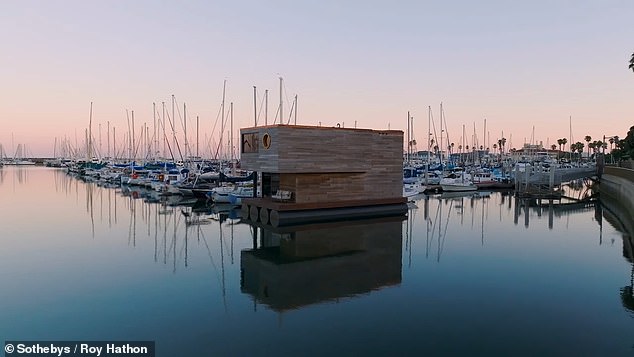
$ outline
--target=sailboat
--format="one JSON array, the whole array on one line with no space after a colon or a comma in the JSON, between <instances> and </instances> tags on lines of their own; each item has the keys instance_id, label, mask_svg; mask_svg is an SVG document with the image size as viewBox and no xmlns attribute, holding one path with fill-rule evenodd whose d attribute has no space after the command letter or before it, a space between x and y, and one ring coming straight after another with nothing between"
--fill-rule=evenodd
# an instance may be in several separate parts
<instances>
[{"instance_id":1,"label":"sailboat","mask_svg":"<svg viewBox=\"0 0 634 357\"><path fill-rule=\"evenodd\" d=\"M467 174L464 170L460 171L455 171L446 177L440 180L440 185L443 192L452 192L473 191L477 190L477 186L471 181L471 176ZM463 148L465 139L464 130L464 124L463 127Z\"/></svg>"},{"instance_id":2,"label":"sailboat","mask_svg":"<svg viewBox=\"0 0 634 357\"><path fill-rule=\"evenodd\" d=\"M408 122L407 137L407 165L404 169L403 197L410 197L419 194L423 193L426 189L426 185L422 182L423 178L417 175L417 170L411 166L411 161L410 161L412 153L411 154L412 145L415 145L415 140L411 139L411 134L413 134L413 117L411 117L409 112L407 113L408 117L407 122ZM406 178L406 173L409 173Z\"/></svg>"},{"instance_id":3,"label":"sailboat","mask_svg":"<svg viewBox=\"0 0 634 357\"><path fill-rule=\"evenodd\" d=\"M440 185L443 192L451 192L470 191L474 191L478 188L471 180L470 176L464 172L460 172L458 173L453 173L446 177L440 180Z\"/></svg>"}]
</instances>

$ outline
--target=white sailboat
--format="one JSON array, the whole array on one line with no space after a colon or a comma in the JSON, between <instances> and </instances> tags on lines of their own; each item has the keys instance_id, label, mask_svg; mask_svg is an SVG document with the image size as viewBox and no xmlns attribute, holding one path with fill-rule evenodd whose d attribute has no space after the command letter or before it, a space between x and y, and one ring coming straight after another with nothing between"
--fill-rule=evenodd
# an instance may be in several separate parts
<instances>
[{"instance_id":1,"label":"white sailboat","mask_svg":"<svg viewBox=\"0 0 634 357\"><path fill-rule=\"evenodd\" d=\"M443 192L454 192L473 191L477 190L477 186L472 182L471 177L464 171L457 171L459 172L454 172L440 180L440 185ZM463 148L465 139L464 130L464 124L463 127Z\"/></svg>"},{"instance_id":2,"label":"white sailboat","mask_svg":"<svg viewBox=\"0 0 634 357\"><path fill-rule=\"evenodd\" d=\"M423 182L423 178L415 175L416 170L411 167L411 163L410 161L412 153L411 154L412 145L415 145L415 141L410 137L413 132L413 119L408 111L407 116L408 114L407 145L407 165L410 171L415 174L406 181L404 178L403 191L403 197L410 197L419 194L423 193L427 187Z\"/></svg>"}]
</instances>

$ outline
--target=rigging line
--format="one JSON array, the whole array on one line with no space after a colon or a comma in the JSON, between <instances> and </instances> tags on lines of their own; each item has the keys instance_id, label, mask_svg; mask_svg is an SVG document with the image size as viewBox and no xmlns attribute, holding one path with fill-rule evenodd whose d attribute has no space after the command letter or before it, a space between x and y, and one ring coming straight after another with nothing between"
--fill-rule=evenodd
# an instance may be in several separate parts
<instances>
[{"instance_id":1,"label":"rigging line","mask_svg":"<svg viewBox=\"0 0 634 357\"><path fill-rule=\"evenodd\" d=\"M289 112L289 115L287 123L288 126L290 123L290 121L293 115L293 113L296 103L296 101L293 101L293 106L292 104L291 108Z\"/></svg>"},{"instance_id":2,"label":"rigging line","mask_svg":"<svg viewBox=\"0 0 634 357\"><path fill-rule=\"evenodd\" d=\"M278 118L278 115L280 111L279 105L276 111L274 120L273 124L275 124ZM281 124L281 120L280 118L280 122Z\"/></svg>"},{"instance_id":3,"label":"rigging line","mask_svg":"<svg viewBox=\"0 0 634 357\"><path fill-rule=\"evenodd\" d=\"M431 249L433 242L435 234L436 224L439 220L438 216L439 216L440 209L442 202L442 198L438 200L437 210L433 221L432 222L430 217L430 223L432 223L432 231L431 229L432 234L431 239L430 239L428 244L427 244L426 257L428 257L429 249Z\"/></svg>"},{"instance_id":4,"label":"rigging line","mask_svg":"<svg viewBox=\"0 0 634 357\"><path fill-rule=\"evenodd\" d=\"M175 160L174 154L171 147L170 142L170 140L165 140L165 143L171 156L172 160ZM164 133L165 131L165 122L164 120L160 120L160 123L163 130ZM164 138L167 139L166 135L164 135Z\"/></svg>"},{"instance_id":5,"label":"rigging line","mask_svg":"<svg viewBox=\"0 0 634 357\"><path fill-rule=\"evenodd\" d=\"M286 98L286 103L290 103L289 99L288 98L288 92L286 88L286 84L283 80L282 82L283 90L284 90L284 94ZM290 121L290 118L289 119Z\"/></svg>"},{"instance_id":6,"label":"rigging line","mask_svg":"<svg viewBox=\"0 0 634 357\"><path fill-rule=\"evenodd\" d=\"M180 151L180 146L177 138L173 138L176 143L176 149L178 149L178 153L181 159L182 160L183 160L183 156L181 150ZM168 121L173 132L174 130L175 132L174 124L172 118L168 115L170 114L166 112L166 115L168 119Z\"/></svg>"},{"instance_id":7,"label":"rigging line","mask_svg":"<svg viewBox=\"0 0 634 357\"><path fill-rule=\"evenodd\" d=\"M184 121L182 116L180 112L179 105L175 96L174 97L174 104L176 111L178 114L179 120L181 124L181 128L184 129Z\"/></svg>"},{"instance_id":8,"label":"rigging line","mask_svg":"<svg viewBox=\"0 0 634 357\"><path fill-rule=\"evenodd\" d=\"M449 211L447 217L446 223L440 246L439 247L437 261L439 261L441 255L444 250L444 244L446 236L448 224L452 209L453 205L453 199L450 203L450 206Z\"/></svg>"},{"instance_id":9,"label":"rigging line","mask_svg":"<svg viewBox=\"0 0 634 357\"><path fill-rule=\"evenodd\" d=\"M437 145L439 145L438 139L436 131L434 118L433 116L433 112L430 107L430 114L433 131L434 143ZM428 148L429 150L433 150L433 144L432 147ZM429 136L432 133L428 133ZM428 141L429 143L429 140ZM428 154L429 156L429 153Z\"/></svg>"},{"instance_id":10,"label":"rigging line","mask_svg":"<svg viewBox=\"0 0 634 357\"><path fill-rule=\"evenodd\" d=\"M187 233L186 233L185 237L183 240L181 248L178 255L179 257L178 262L180 265L181 260L180 257L184 256L183 252L187 246ZM185 228L186 232L187 232L188 228L187 224L185 224ZM188 264L184 265L187 266L187 265ZM187 254L186 252L185 255Z\"/></svg>"},{"instance_id":11,"label":"rigging line","mask_svg":"<svg viewBox=\"0 0 634 357\"><path fill-rule=\"evenodd\" d=\"M207 142L207 146L210 152L210 154L213 154L212 147L213 136L215 131L222 112L222 105L220 105L220 106L217 113L216 119L212 128L211 134L208 141ZM214 158L216 158L218 154L218 152L216 152L214 156Z\"/></svg>"},{"instance_id":12,"label":"rigging line","mask_svg":"<svg viewBox=\"0 0 634 357\"><path fill-rule=\"evenodd\" d=\"M264 107L263 104L265 100L265 97L263 97L260 103L260 109L258 113L257 118L257 119L259 123L260 116ZM256 98L257 100L257 97Z\"/></svg>"},{"instance_id":13,"label":"rigging line","mask_svg":"<svg viewBox=\"0 0 634 357\"><path fill-rule=\"evenodd\" d=\"M221 281L218 269L215 263L211 252L207 241L205 236L204 231L201 230L200 232L203 239L203 243L205 244L210 260L216 274L215 273L218 283L221 284Z\"/></svg>"},{"instance_id":14,"label":"rigging line","mask_svg":"<svg viewBox=\"0 0 634 357\"><path fill-rule=\"evenodd\" d=\"M449 135L448 131L448 127L446 119L446 115L444 113L444 107L445 106L441 107L441 111L440 116L441 114L441 120L445 119L444 120L445 129L444 130L446 134L447 141L447 145L449 148L450 144Z\"/></svg>"}]
</instances>

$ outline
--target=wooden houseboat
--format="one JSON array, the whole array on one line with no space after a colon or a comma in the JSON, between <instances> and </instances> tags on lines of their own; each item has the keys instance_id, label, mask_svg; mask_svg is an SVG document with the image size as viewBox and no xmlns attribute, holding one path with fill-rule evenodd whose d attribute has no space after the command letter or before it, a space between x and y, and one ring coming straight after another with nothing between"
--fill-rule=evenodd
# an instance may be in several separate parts
<instances>
[{"instance_id":1,"label":"wooden houseboat","mask_svg":"<svg viewBox=\"0 0 634 357\"><path fill-rule=\"evenodd\" d=\"M402 157L403 147L403 132L396 130L378 130L290 125L271 125L240 129L242 169L257 171L261 187L261 196L242 200L243 217L248 217L251 221L278 226L344 219L402 215L407 212L406 201L403 197Z\"/></svg>"}]
</instances>

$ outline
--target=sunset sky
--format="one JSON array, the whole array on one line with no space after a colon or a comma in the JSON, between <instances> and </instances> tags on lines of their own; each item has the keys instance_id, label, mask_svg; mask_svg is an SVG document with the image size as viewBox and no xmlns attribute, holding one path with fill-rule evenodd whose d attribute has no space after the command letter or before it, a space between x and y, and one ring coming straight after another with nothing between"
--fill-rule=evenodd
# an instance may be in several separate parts
<instances>
[{"instance_id":1,"label":"sunset sky","mask_svg":"<svg viewBox=\"0 0 634 357\"><path fill-rule=\"evenodd\" d=\"M52 156L55 138L81 143L89 123L90 101L94 102L92 132L97 142L101 125L102 151L106 151L107 123L116 128L119 147L128 128L126 109L135 111L137 135L143 122L153 126L152 102L165 102L171 113L171 94L175 95L180 111L186 102L189 140L194 146L196 117L200 117L200 141L210 136L221 105L223 81L227 81L226 101L234 103L234 128L254 125L253 85L258 87L258 107L267 88L269 92L269 124L273 121L279 101L279 76L284 78L284 111L286 123L293 96L298 95L298 124L335 126L338 122L349 127L405 129L408 110L414 118L414 134L420 150L425 149L429 105L439 128L439 105L442 101L451 142L460 143L464 124L468 145L475 130L482 144L485 117L491 144L503 135L518 149L535 134L532 141L552 144L564 136L570 141L570 121L574 141L582 141L585 134L597 139L614 134L623 137L634 123L634 73L626 67L634 49L634 0L438 1L74 1L3 0L0 7L0 142L10 157L18 144L26 145L31 156ZM176 131L182 136L181 123Z\"/></svg>"}]
</instances>

